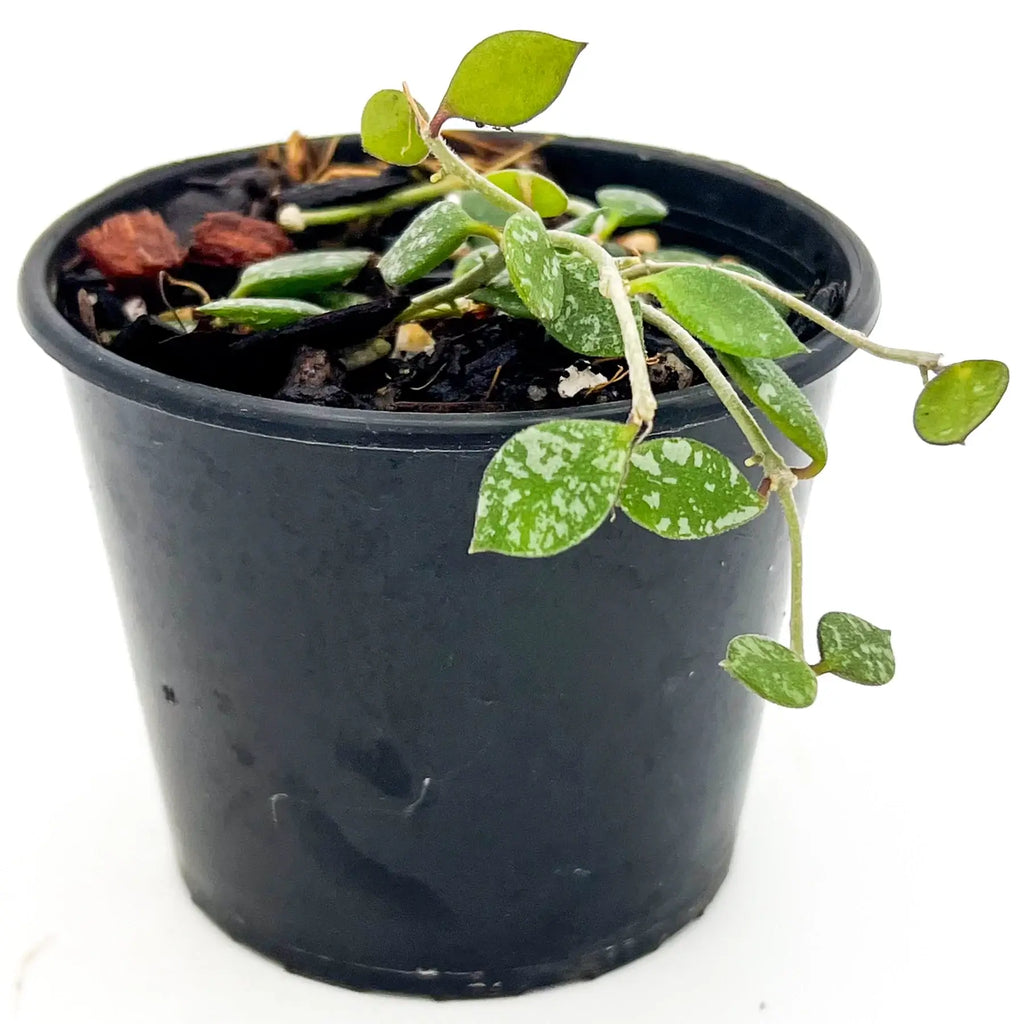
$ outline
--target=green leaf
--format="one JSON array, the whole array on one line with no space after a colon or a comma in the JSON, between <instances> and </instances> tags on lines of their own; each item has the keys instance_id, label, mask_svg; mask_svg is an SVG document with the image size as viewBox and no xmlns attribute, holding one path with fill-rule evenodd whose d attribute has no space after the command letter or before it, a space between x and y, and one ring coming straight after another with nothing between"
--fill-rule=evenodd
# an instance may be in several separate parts
<instances>
[{"instance_id":1,"label":"green leaf","mask_svg":"<svg viewBox=\"0 0 1024 1024\"><path fill-rule=\"evenodd\" d=\"M813 703L817 693L817 678L810 666L790 649L764 636L748 634L735 637L728 645L726 659L720 665L734 677L763 698L781 706L792 708L803 708Z\"/></svg>"},{"instance_id":2,"label":"green leaf","mask_svg":"<svg viewBox=\"0 0 1024 1024\"><path fill-rule=\"evenodd\" d=\"M830 612L822 616L817 627L817 635L822 664L821 669L847 680L866 685L881 685L889 682L895 674L895 662L890 640L891 632L874 626L865 620L848 613Z\"/></svg>"},{"instance_id":3,"label":"green leaf","mask_svg":"<svg viewBox=\"0 0 1024 1024\"><path fill-rule=\"evenodd\" d=\"M533 171L522 169L509 168L488 174L487 179L503 191L533 209L541 218L550 218L559 216L565 212L568 204L568 196L555 182Z\"/></svg>"},{"instance_id":4,"label":"green leaf","mask_svg":"<svg viewBox=\"0 0 1024 1024\"><path fill-rule=\"evenodd\" d=\"M558 420L530 427L514 435L498 450L485 471L480 490L471 552L490 551L521 557L539 557L557 554L579 543L595 531L611 513L637 427L596 420Z\"/></svg>"},{"instance_id":5,"label":"green leaf","mask_svg":"<svg viewBox=\"0 0 1024 1024\"><path fill-rule=\"evenodd\" d=\"M815 475L823 469L827 460L827 443L823 429L809 401L785 371L772 360L759 358L747 359L720 352L720 360L727 373L743 393L747 395L781 433L811 458L811 466L800 472L803 479Z\"/></svg>"},{"instance_id":6,"label":"green leaf","mask_svg":"<svg viewBox=\"0 0 1024 1024\"><path fill-rule=\"evenodd\" d=\"M487 258L498 252L498 247L492 243L488 243L477 248L457 260L453 268L452 275L453 279L457 279L477 269L483 262ZM506 283L508 282L508 275L503 269L501 273Z\"/></svg>"},{"instance_id":7,"label":"green leaf","mask_svg":"<svg viewBox=\"0 0 1024 1024\"><path fill-rule=\"evenodd\" d=\"M419 163L427 156L428 148L418 131L415 119L403 92L391 88L376 92L367 102L362 113L361 124L362 148L368 153L388 163L405 166L411 166ZM421 113L427 117L421 106Z\"/></svg>"},{"instance_id":8,"label":"green leaf","mask_svg":"<svg viewBox=\"0 0 1024 1024\"><path fill-rule=\"evenodd\" d=\"M510 280L527 308L540 320L550 320L557 316L562 306L564 293L560 263L543 224L536 213L519 212L514 214L507 220L502 238L502 247Z\"/></svg>"},{"instance_id":9,"label":"green leaf","mask_svg":"<svg viewBox=\"0 0 1024 1024\"><path fill-rule=\"evenodd\" d=\"M986 419L997 406L1008 386L1009 370L1004 363L993 360L970 360L954 364L944 369L924 387L917 401L914 412L914 427L919 436L928 443L938 445L961 443Z\"/></svg>"},{"instance_id":10,"label":"green leaf","mask_svg":"<svg viewBox=\"0 0 1024 1024\"><path fill-rule=\"evenodd\" d=\"M352 292L340 288L326 291L316 296L318 304L329 310L339 310L373 301L370 297L364 294Z\"/></svg>"},{"instance_id":11,"label":"green leaf","mask_svg":"<svg viewBox=\"0 0 1024 1024\"><path fill-rule=\"evenodd\" d=\"M503 227L509 216L508 212L499 208L479 193L473 190L465 190L457 194L459 203L465 211L473 220L494 226L499 228Z\"/></svg>"},{"instance_id":12,"label":"green leaf","mask_svg":"<svg viewBox=\"0 0 1024 1024\"><path fill-rule=\"evenodd\" d=\"M635 282L634 290L655 294L668 314L692 334L717 350L744 357L776 358L807 351L776 311L762 298L740 282L708 267L691 266L673 268Z\"/></svg>"},{"instance_id":13,"label":"green leaf","mask_svg":"<svg viewBox=\"0 0 1024 1024\"><path fill-rule=\"evenodd\" d=\"M380 273L389 286L405 285L421 277L441 264L464 242L473 228L474 222L459 205L445 199L426 208L417 215L381 259L379 266Z\"/></svg>"},{"instance_id":14,"label":"green leaf","mask_svg":"<svg viewBox=\"0 0 1024 1024\"><path fill-rule=\"evenodd\" d=\"M253 297L273 297L304 298L330 288L343 286L357 276L366 265L372 253L365 249L321 250L283 255L252 265L244 269L231 295L232 298Z\"/></svg>"},{"instance_id":15,"label":"green leaf","mask_svg":"<svg viewBox=\"0 0 1024 1024\"><path fill-rule=\"evenodd\" d=\"M631 520L662 537L679 540L694 540L719 534L749 522L763 511L766 504L729 459L717 450L698 441L681 438L664 438L643 443L634 448L619 503Z\"/></svg>"},{"instance_id":16,"label":"green leaf","mask_svg":"<svg viewBox=\"0 0 1024 1024\"><path fill-rule=\"evenodd\" d=\"M770 277L755 268L741 262L732 257L723 257L714 262L732 271L773 286L778 287ZM783 319L787 318L790 312L789 307L777 300L764 295L760 296L770 304Z\"/></svg>"},{"instance_id":17,"label":"green leaf","mask_svg":"<svg viewBox=\"0 0 1024 1024\"><path fill-rule=\"evenodd\" d=\"M509 31L490 36L473 47L462 60L442 101L439 113L497 127L513 127L531 119L549 106L558 96L578 55L586 45L537 31Z\"/></svg>"},{"instance_id":18,"label":"green leaf","mask_svg":"<svg viewBox=\"0 0 1024 1024\"><path fill-rule=\"evenodd\" d=\"M616 186L608 186L597 190L596 198L599 205L604 211L609 223L605 230L607 234L621 227L633 227L655 223L664 219L668 213L668 207L655 195L638 189Z\"/></svg>"},{"instance_id":19,"label":"green leaf","mask_svg":"<svg viewBox=\"0 0 1024 1024\"><path fill-rule=\"evenodd\" d=\"M585 236L591 234L605 212L600 208L595 208L562 225L559 230L566 232Z\"/></svg>"},{"instance_id":20,"label":"green leaf","mask_svg":"<svg viewBox=\"0 0 1024 1024\"><path fill-rule=\"evenodd\" d=\"M511 317L521 319L535 319L534 315L529 310L513 287L508 283L500 283L496 281L479 289L471 294L470 299L490 306Z\"/></svg>"},{"instance_id":21,"label":"green leaf","mask_svg":"<svg viewBox=\"0 0 1024 1024\"><path fill-rule=\"evenodd\" d=\"M659 262L663 263L678 262L696 263L703 265L709 265L716 261L714 257L700 250L683 247L667 247L659 249L648 257L651 262Z\"/></svg>"},{"instance_id":22,"label":"green leaf","mask_svg":"<svg viewBox=\"0 0 1024 1024\"><path fill-rule=\"evenodd\" d=\"M574 251L558 252L564 292L562 306L557 317L543 321L547 332L568 349L589 357L619 356L623 354L623 342L616 314L611 301L601 294L599 286L600 273L595 264L585 256ZM633 303L639 329L642 337L642 322L638 303Z\"/></svg>"},{"instance_id":23,"label":"green leaf","mask_svg":"<svg viewBox=\"0 0 1024 1024\"><path fill-rule=\"evenodd\" d=\"M308 302L285 298L234 298L230 297L211 302L197 308L196 312L205 316L214 317L226 324L247 326L259 329L282 327L306 318L328 312L323 307Z\"/></svg>"}]
</instances>

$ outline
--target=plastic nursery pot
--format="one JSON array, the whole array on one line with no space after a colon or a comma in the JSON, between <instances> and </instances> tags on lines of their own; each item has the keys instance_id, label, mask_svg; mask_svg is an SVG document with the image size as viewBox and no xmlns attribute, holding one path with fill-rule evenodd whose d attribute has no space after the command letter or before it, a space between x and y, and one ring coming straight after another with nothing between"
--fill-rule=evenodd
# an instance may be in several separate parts
<instances>
[{"instance_id":1,"label":"plastic nursery pot","mask_svg":"<svg viewBox=\"0 0 1024 1024\"><path fill-rule=\"evenodd\" d=\"M556 413L410 414L311 407L230 393L170 378L118 358L71 328L54 306L55 276L78 234L117 210L164 205L189 177L217 175L255 160L255 150L177 164L128 179L67 215L44 233L27 258L21 282L22 313L35 340L64 366L182 871L195 902L230 935L302 974L349 986L452 997L505 994L601 973L646 953L704 910L726 876L761 712L761 703L717 666L737 632L777 633L786 585L784 525L776 509L741 529L698 543L662 541L620 516L580 547L547 561L467 554L480 476L492 453L514 430L557 414L624 419L623 403ZM846 284L842 321L869 330L880 305L876 269L861 242L836 219L798 194L739 168L692 156L602 141L560 139L544 150L552 175L576 195L610 182L650 189L673 208L660 230L664 242L734 253L798 290L824 279ZM745 443L706 385L661 400L657 430L702 439L743 464ZM820 334L787 367L824 414L834 370L849 349ZM339 158L358 158L358 140L348 138Z\"/></svg>"}]
</instances>

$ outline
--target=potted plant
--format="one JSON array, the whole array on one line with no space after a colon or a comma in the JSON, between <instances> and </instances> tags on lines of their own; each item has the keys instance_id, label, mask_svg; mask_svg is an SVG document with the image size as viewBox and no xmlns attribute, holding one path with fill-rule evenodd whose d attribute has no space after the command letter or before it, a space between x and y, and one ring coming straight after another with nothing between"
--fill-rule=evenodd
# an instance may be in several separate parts
<instances>
[{"instance_id":1,"label":"potted plant","mask_svg":"<svg viewBox=\"0 0 1024 1024\"><path fill-rule=\"evenodd\" d=\"M943 366L937 354L886 348L867 337L879 304L878 278L863 244L831 215L779 185L713 161L589 140L528 140L511 167L450 149L440 130L451 116L508 128L522 123L556 99L581 46L539 32L491 36L466 55L433 118L405 90L376 93L363 113L362 147L398 168L434 161L428 181L373 167L347 168L336 182L371 181L357 199L329 209L302 203L304 185L282 194L272 165L260 183L255 153L230 154L149 172L116 187L58 221L37 243L22 274L21 302L29 330L66 368L183 873L196 902L229 933L302 973L346 984L443 996L497 995L598 973L643 954L704 909L727 871L763 697L794 708L809 705L824 674L877 686L895 671L887 632L845 612L820 617L817 655L805 654L798 497L828 458L821 421L836 367L854 347L919 368L924 382L914 424L931 443L960 442L992 411L1006 387L1006 367L988 359ZM263 159L301 177L330 165L301 140ZM171 224L208 201L187 249ZM776 643L782 588L790 591L790 644ZM348 139L337 151L353 163L358 143ZM544 171L516 164L540 153Z\"/></svg>"}]
</instances>

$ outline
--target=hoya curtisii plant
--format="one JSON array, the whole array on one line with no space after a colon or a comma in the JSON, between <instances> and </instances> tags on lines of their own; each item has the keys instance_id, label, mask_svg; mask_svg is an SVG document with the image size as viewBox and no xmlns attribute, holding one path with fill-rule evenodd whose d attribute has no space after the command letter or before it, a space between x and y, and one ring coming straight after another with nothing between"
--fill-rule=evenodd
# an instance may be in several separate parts
<instances>
[{"instance_id":1,"label":"hoya curtisii plant","mask_svg":"<svg viewBox=\"0 0 1024 1024\"><path fill-rule=\"evenodd\" d=\"M626 423L564 418L527 428L510 438L494 456L483 476L470 551L529 557L553 556L585 540L619 507L634 523L672 541L697 541L743 525L778 503L787 524L790 547L790 634L788 647L766 636L740 635L729 643L722 666L763 698L788 707L806 707L816 699L818 676L828 673L865 685L885 684L895 673L889 632L847 612L828 612L817 623L818 658L805 655L801 529L793 494L800 481L818 475L828 460L825 435L807 399L776 360L806 351L783 318L792 309L844 341L877 357L918 368L924 385L914 411L914 426L924 441L940 445L960 443L994 410L1008 384L1008 369L996 360L972 360L943 366L940 354L886 347L834 321L796 295L785 292L752 268L682 250L623 256L607 244L616 230L658 222L668 211L656 197L630 188L600 189L596 207L572 199L554 182L532 171L507 169L483 175L454 153L440 133L450 117L511 129L540 113L557 98L584 44L533 31L512 31L485 38L464 57L433 117L404 88L379 91L366 103L360 128L365 151L393 165L412 166L431 158L439 168L428 183L410 186L374 203L325 211L282 210L280 221L292 231L428 203L380 260L379 271L391 287L408 285L436 268L473 238L478 245L460 261L450 282L416 297L400 318L412 322L454 311L469 298L486 303L512 316L533 316L565 347L586 357L625 357L633 399ZM754 488L726 455L696 440L672 437L648 439L657 415L641 329L646 322L668 336L703 375L751 446L747 467L760 466L763 480ZM791 467L771 442L741 397L741 393L810 460ZM568 213L573 219L555 229L544 222Z\"/></svg>"}]
</instances>

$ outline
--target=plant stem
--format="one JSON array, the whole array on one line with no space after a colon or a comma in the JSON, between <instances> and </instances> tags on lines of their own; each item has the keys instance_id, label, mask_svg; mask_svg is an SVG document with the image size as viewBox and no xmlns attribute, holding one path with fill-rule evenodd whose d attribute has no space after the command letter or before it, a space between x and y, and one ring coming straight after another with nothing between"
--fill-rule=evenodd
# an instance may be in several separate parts
<instances>
[{"instance_id":1,"label":"plant stem","mask_svg":"<svg viewBox=\"0 0 1024 1024\"><path fill-rule=\"evenodd\" d=\"M529 207L495 185L468 165L451 149L443 138L424 134L423 137L431 153L438 161L445 175L459 179L463 185L477 191L497 207L510 213L526 212L533 213Z\"/></svg>"},{"instance_id":2,"label":"plant stem","mask_svg":"<svg viewBox=\"0 0 1024 1024\"><path fill-rule=\"evenodd\" d=\"M789 537L791 557L790 564L790 647L801 659L805 657L803 640L804 634L802 597L802 582L803 560L801 530L798 512L794 499L792 485L779 488L779 498L786 519Z\"/></svg>"},{"instance_id":3,"label":"plant stem","mask_svg":"<svg viewBox=\"0 0 1024 1024\"><path fill-rule=\"evenodd\" d=\"M739 273L719 264L710 264L706 268L732 278L760 293L785 305L852 346L884 359L912 365L937 372L941 366L941 354L888 347L875 342L862 332L844 326L803 300L770 283ZM622 271L623 278L628 280L677 267L699 265L691 263L648 262L629 266Z\"/></svg>"},{"instance_id":4,"label":"plant stem","mask_svg":"<svg viewBox=\"0 0 1024 1024\"><path fill-rule=\"evenodd\" d=\"M467 273L443 285L425 292L416 297L397 319L401 322L414 321L425 312L469 294L489 281L500 272L504 265L503 253L499 251L486 256L479 265Z\"/></svg>"},{"instance_id":5,"label":"plant stem","mask_svg":"<svg viewBox=\"0 0 1024 1024\"><path fill-rule=\"evenodd\" d=\"M629 373L632 401L630 421L640 425L643 433L648 432L653 424L657 403L651 387L643 339L637 326L633 308L614 258L599 244L586 237L566 232L549 231L549 238L554 246L574 250L584 255L597 266L600 274L599 287L602 295L610 300L615 311L623 342L624 353Z\"/></svg>"},{"instance_id":6,"label":"plant stem","mask_svg":"<svg viewBox=\"0 0 1024 1024\"><path fill-rule=\"evenodd\" d=\"M756 461L760 463L773 491L777 491L787 523L791 553L790 568L790 647L799 657L804 658L803 633L802 587L803 554L800 525L793 494L797 479L725 376L706 351L690 334L663 311L642 302L641 308L644 319L670 337L704 376L751 445Z\"/></svg>"},{"instance_id":7,"label":"plant stem","mask_svg":"<svg viewBox=\"0 0 1024 1024\"><path fill-rule=\"evenodd\" d=\"M402 188L377 200L359 204L310 210L302 210L291 204L283 207L278 213L278 223L286 230L292 232L301 231L308 227L338 224L371 217L381 217L396 211L424 203L465 187L460 179L447 176L436 182L428 182Z\"/></svg>"}]
</instances>

